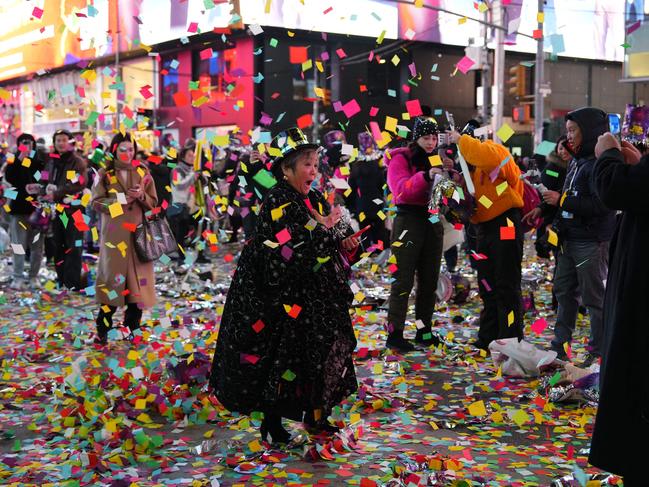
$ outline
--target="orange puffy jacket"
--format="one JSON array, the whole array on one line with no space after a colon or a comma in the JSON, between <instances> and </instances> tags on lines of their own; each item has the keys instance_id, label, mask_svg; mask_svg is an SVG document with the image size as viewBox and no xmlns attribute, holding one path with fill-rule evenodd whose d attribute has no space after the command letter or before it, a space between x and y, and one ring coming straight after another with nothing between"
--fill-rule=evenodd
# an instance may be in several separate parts
<instances>
[{"instance_id":1,"label":"orange puffy jacket","mask_svg":"<svg viewBox=\"0 0 649 487\"><path fill-rule=\"evenodd\" d=\"M475 187L475 196L477 203L476 211L471 219L471 223L482 223L493 219L511 208L523 208L523 183L520 178L521 172L507 148L490 140L482 142L466 134L460 137L458 145L461 152L468 164L475 167L471 177Z\"/></svg>"}]
</instances>

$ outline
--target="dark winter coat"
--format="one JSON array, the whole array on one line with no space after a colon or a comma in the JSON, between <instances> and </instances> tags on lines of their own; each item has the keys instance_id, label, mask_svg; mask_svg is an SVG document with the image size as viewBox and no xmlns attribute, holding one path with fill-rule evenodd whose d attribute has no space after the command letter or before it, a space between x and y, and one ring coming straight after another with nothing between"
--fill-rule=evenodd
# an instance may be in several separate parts
<instances>
[{"instance_id":1,"label":"dark winter coat","mask_svg":"<svg viewBox=\"0 0 649 487\"><path fill-rule=\"evenodd\" d=\"M153 179L158 199L158 204L160 207L165 200L169 206L172 203L171 198L171 169L168 164L171 160L166 158L159 164L150 163L149 168L150 173Z\"/></svg>"},{"instance_id":2,"label":"dark winter coat","mask_svg":"<svg viewBox=\"0 0 649 487\"><path fill-rule=\"evenodd\" d=\"M625 212L620 216L610 248L610 263L604 307L604 336L600 399L589 459L593 465L619 475L637 478L646 471L646 462L649 457L649 376L644 362L649 353L649 307L646 300L649 295L649 205L647 201L647 189L649 185L649 156L645 156L636 167L624 164L621 152L613 148L601 155L595 166L594 181L599 196L606 206Z\"/></svg>"},{"instance_id":3,"label":"dark winter coat","mask_svg":"<svg viewBox=\"0 0 649 487\"><path fill-rule=\"evenodd\" d=\"M344 234L315 223L308 207L323 208L327 205L320 193L311 191L308 199L281 180L267 195L261 207L255 236L243 248L228 294L221 321L210 380L219 401L230 410L244 413L272 410L285 417L300 421L303 412L321 408L327 413L358 387L352 356L356 341L349 313L352 297L340 256L339 245Z\"/></svg>"},{"instance_id":4,"label":"dark winter coat","mask_svg":"<svg viewBox=\"0 0 649 487\"><path fill-rule=\"evenodd\" d=\"M567 163L561 160L557 154L553 152L546 159L546 164L541 174L541 182L546 189L561 193L565 182L567 167ZM545 232L545 227L553 221L557 214L558 207L554 205L550 205L543 202L539 206L542 212L543 223L540 228Z\"/></svg>"},{"instance_id":5,"label":"dark winter coat","mask_svg":"<svg viewBox=\"0 0 649 487\"><path fill-rule=\"evenodd\" d=\"M370 220L378 219L377 212L383 209L384 205L384 187L386 184L386 173L385 168L381 166L379 158L374 160L359 160L352 163L350 175L348 183L352 191L348 200L348 205L351 211L357 215L364 213L365 217Z\"/></svg>"},{"instance_id":6,"label":"dark winter coat","mask_svg":"<svg viewBox=\"0 0 649 487\"><path fill-rule=\"evenodd\" d=\"M35 173L44 171L45 161L41 159L39 152L36 152L31 160L29 167L24 166L19 158L18 152L13 162L7 165L5 175L5 180L14 187L17 193L16 199L10 200L10 214L15 215L30 215L34 210L34 206L31 202L36 199L37 195L29 195L26 190L27 185L41 182L36 180Z\"/></svg>"},{"instance_id":7,"label":"dark winter coat","mask_svg":"<svg viewBox=\"0 0 649 487\"><path fill-rule=\"evenodd\" d=\"M87 179L87 167L86 162L73 151L69 151L62 154L54 153L50 154L50 161L47 167L47 183L56 185L57 189L54 193L54 202L61 203L65 197L75 196L82 192L86 187ZM70 180L68 173L73 173L74 177Z\"/></svg>"},{"instance_id":8,"label":"dark winter coat","mask_svg":"<svg viewBox=\"0 0 649 487\"><path fill-rule=\"evenodd\" d=\"M588 241L602 242L611 240L615 225L615 212L607 208L597 195L594 187L592 175L595 162L594 150L598 137L608 131L608 119L606 113L598 109L588 107L571 112L566 116L566 120L572 120L579 125L582 135L582 144L568 168L558 212L557 217L559 231L563 240Z\"/></svg>"}]
</instances>

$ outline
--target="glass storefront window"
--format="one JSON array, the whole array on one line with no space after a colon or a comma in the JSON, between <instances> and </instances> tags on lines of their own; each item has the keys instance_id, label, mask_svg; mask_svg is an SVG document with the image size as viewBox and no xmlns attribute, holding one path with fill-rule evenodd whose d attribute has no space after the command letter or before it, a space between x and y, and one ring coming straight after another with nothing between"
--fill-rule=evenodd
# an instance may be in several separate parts
<instances>
[{"instance_id":1,"label":"glass storefront window","mask_svg":"<svg viewBox=\"0 0 649 487\"><path fill-rule=\"evenodd\" d=\"M162 56L161 85L162 90L161 95L161 106L175 106L173 96L178 90L179 86L178 61L172 56Z\"/></svg>"},{"instance_id":2,"label":"glass storefront window","mask_svg":"<svg viewBox=\"0 0 649 487\"><path fill-rule=\"evenodd\" d=\"M193 79L198 81L198 90L203 92L204 95L209 97L211 103L224 101L229 91L229 86L231 78L230 74L234 66L236 66L236 49L226 49L224 50L214 50L209 57L205 56L200 50L193 53ZM194 94L191 98L196 98Z\"/></svg>"}]
</instances>

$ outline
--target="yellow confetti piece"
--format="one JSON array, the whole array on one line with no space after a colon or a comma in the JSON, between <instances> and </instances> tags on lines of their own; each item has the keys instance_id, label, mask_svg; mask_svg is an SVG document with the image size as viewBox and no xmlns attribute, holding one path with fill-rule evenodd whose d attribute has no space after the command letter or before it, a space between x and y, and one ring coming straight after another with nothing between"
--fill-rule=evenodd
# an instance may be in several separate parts
<instances>
[{"instance_id":1,"label":"yellow confetti piece","mask_svg":"<svg viewBox=\"0 0 649 487\"><path fill-rule=\"evenodd\" d=\"M386 116L385 124L385 128L387 131L396 132L396 128L398 120L399 119L393 118L395 117Z\"/></svg>"},{"instance_id":2,"label":"yellow confetti piece","mask_svg":"<svg viewBox=\"0 0 649 487\"><path fill-rule=\"evenodd\" d=\"M29 168L31 165L31 159L30 159L26 157L22 160L21 166Z\"/></svg>"},{"instance_id":3,"label":"yellow confetti piece","mask_svg":"<svg viewBox=\"0 0 649 487\"><path fill-rule=\"evenodd\" d=\"M111 218L115 218L124 214L123 209L120 203L119 202L115 202L108 206L109 211Z\"/></svg>"},{"instance_id":4,"label":"yellow confetti piece","mask_svg":"<svg viewBox=\"0 0 649 487\"><path fill-rule=\"evenodd\" d=\"M485 2L481 2L478 6L478 9L480 13L484 13L488 11L488 6Z\"/></svg>"},{"instance_id":5,"label":"yellow confetti piece","mask_svg":"<svg viewBox=\"0 0 649 487\"><path fill-rule=\"evenodd\" d=\"M436 154L436 155L431 156L430 155L428 159L431 166L435 167L436 166L442 166L443 164L440 156Z\"/></svg>"},{"instance_id":6,"label":"yellow confetti piece","mask_svg":"<svg viewBox=\"0 0 649 487\"><path fill-rule=\"evenodd\" d=\"M66 179L74 182L77 178L78 177L76 172L73 170L70 170L66 171Z\"/></svg>"},{"instance_id":7,"label":"yellow confetti piece","mask_svg":"<svg viewBox=\"0 0 649 487\"><path fill-rule=\"evenodd\" d=\"M479 198L478 202L488 209L492 206L493 203L492 202L487 196L483 195Z\"/></svg>"},{"instance_id":8,"label":"yellow confetti piece","mask_svg":"<svg viewBox=\"0 0 649 487\"><path fill-rule=\"evenodd\" d=\"M138 399L136 400L135 409L142 410L146 409L146 399Z\"/></svg>"},{"instance_id":9,"label":"yellow confetti piece","mask_svg":"<svg viewBox=\"0 0 649 487\"><path fill-rule=\"evenodd\" d=\"M381 220L385 220L386 216L383 212L384 211L379 210L377 213L377 215Z\"/></svg>"},{"instance_id":10,"label":"yellow confetti piece","mask_svg":"<svg viewBox=\"0 0 649 487\"><path fill-rule=\"evenodd\" d=\"M498 196L500 196L508 187L508 183L505 181L504 181L496 187L496 191Z\"/></svg>"},{"instance_id":11,"label":"yellow confetti piece","mask_svg":"<svg viewBox=\"0 0 649 487\"><path fill-rule=\"evenodd\" d=\"M468 17L462 17L458 19L458 24L461 25L466 23L468 19L466 18Z\"/></svg>"},{"instance_id":12,"label":"yellow confetti piece","mask_svg":"<svg viewBox=\"0 0 649 487\"><path fill-rule=\"evenodd\" d=\"M552 229L548 229L548 243L553 246L557 247L558 245L558 236Z\"/></svg>"},{"instance_id":13,"label":"yellow confetti piece","mask_svg":"<svg viewBox=\"0 0 649 487\"><path fill-rule=\"evenodd\" d=\"M512 420L520 427L524 424L528 422L529 422L530 418L528 414L525 411L521 410L517 410L512 416Z\"/></svg>"},{"instance_id":14,"label":"yellow confetti piece","mask_svg":"<svg viewBox=\"0 0 649 487\"><path fill-rule=\"evenodd\" d=\"M537 22L539 23L543 23L544 21L544 12L538 12L537 15Z\"/></svg>"},{"instance_id":15,"label":"yellow confetti piece","mask_svg":"<svg viewBox=\"0 0 649 487\"><path fill-rule=\"evenodd\" d=\"M504 142L505 142L511 138L511 136L516 132L506 123L505 123L497 130L496 135Z\"/></svg>"},{"instance_id":16,"label":"yellow confetti piece","mask_svg":"<svg viewBox=\"0 0 649 487\"><path fill-rule=\"evenodd\" d=\"M482 401L476 401L468 406L468 410L470 415L477 416L484 416L487 414L484 402Z\"/></svg>"},{"instance_id":17,"label":"yellow confetti piece","mask_svg":"<svg viewBox=\"0 0 649 487\"><path fill-rule=\"evenodd\" d=\"M510 311L508 314L507 318L508 320L508 326L511 326L514 322L515 316L513 311Z\"/></svg>"},{"instance_id":18,"label":"yellow confetti piece","mask_svg":"<svg viewBox=\"0 0 649 487\"><path fill-rule=\"evenodd\" d=\"M140 358L139 353L135 350L130 350L127 355L127 358L130 360L136 360Z\"/></svg>"}]
</instances>

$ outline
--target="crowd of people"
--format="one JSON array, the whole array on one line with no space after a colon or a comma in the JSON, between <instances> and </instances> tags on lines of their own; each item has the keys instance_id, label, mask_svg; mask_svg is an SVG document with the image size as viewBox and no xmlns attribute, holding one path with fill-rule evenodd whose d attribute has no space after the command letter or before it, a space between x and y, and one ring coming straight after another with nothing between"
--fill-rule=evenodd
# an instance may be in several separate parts
<instances>
[{"instance_id":1,"label":"crowd of people","mask_svg":"<svg viewBox=\"0 0 649 487\"><path fill-rule=\"evenodd\" d=\"M106 345L117 307L126 306L124 324L135 337L144 311L156 301L154 264L139 247L157 243L134 241L134 233L154 219L167 219L177 247L168 252L180 270L187 263L208 263L211 246L239 242L242 229L245 239L223 311L210 382L217 397L226 407L243 413L264 412L259 434L276 442L290 442L282 417L304 422L313 431L328 434L339 428L327 420L333 408L357 388L352 356L357 343L350 318L352 266L361 253L390 252L391 287L388 303L385 347L401 353L441 344L433 318L442 260L450 271L457 270L457 242L447 243L449 231L461 232L471 267L475 269L482 306L474 347L488 352L493 340L525 337L521 279L525 234L535 228L535 249L540 258L554 257L553 299L556 306L554 337L548 346L563 361L571 356L570 347L580 305L586 309L591 328L584 368L601 361L602 379L601 399L590 458L593 464L638 482L642 459L618 450L629 430L640 442L649 429L649 381L632 359L647 351L648 334L635 299L648 287L641 265L646 260L647 226L643 189L649 178L649 158L634 146L609 134L607 113L589 106L566 115L566 133L547 157L536 155L528 168L503 145L487 139L474 119L459 131L428 116L416 117L407 143L381 151L370 133L359 133L356 149L338 129L325 134L322 146L310 142L297 127L278 134L269 145L252 145L250 134L231 132L227 148L191 140L162 154L144 154L130 133L118 133L106 147L97 141L86 157L74 146L73 134L61 129L54 134L49 154L29 133L19 137L15 153L4 160L1 170L13 261L12 289L37 288L44 253L55 269L59 288L74 292L88 289L82 278L82 252L99 248L94 294L98 305L95 344ZM404 337L413 286L415 344ZM29 273L25 277L25 256L29 255ZM618 427L622 417L629 428Z\"/></svg>"}]
</instances>

